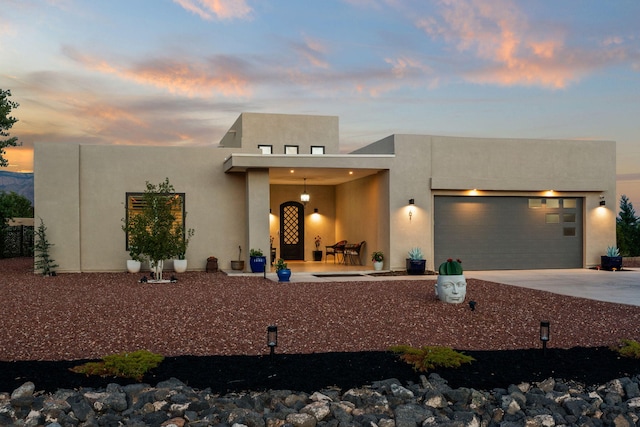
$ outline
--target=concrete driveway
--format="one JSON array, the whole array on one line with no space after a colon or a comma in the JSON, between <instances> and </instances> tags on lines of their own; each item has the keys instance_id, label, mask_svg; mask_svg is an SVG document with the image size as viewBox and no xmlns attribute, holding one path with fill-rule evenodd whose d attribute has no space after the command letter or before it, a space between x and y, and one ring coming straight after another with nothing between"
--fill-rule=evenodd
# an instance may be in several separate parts
<instances>
[{"instance_id":1,"label":"concrete driveway","mask_svg":"<svg viewBox=\"0 0 640 427\"><path fill-rule=\"evenodd\" d=\"M464 273L467 279L472 278L551 292L559 294L609 302L640 306L640 269L634 268L621 271L602 271L587 269L558 269L536 270L505 270L483 271L465 271Z\"/></svg>"}]
</instances>

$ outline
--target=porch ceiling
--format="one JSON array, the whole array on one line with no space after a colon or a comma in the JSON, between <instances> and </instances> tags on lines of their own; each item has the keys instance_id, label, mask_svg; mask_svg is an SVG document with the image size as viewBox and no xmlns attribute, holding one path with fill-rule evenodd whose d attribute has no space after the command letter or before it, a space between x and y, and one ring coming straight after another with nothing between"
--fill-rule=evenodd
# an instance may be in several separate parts
<instances>
[{"instance_id":1,"label":"porch ceiling","mask_svg":"<svg viewBox=\"0 0 640 427\"><path fill-rule=\"evenodd\" d=\"M390 169L393 155L280 155L260 155L234 154L225 160L224 168L226 173L244 173L251 169L269 169L270 184L301 184L306 177L308 185L336 185L355 180Z\"/></svg>"}]
</instances>

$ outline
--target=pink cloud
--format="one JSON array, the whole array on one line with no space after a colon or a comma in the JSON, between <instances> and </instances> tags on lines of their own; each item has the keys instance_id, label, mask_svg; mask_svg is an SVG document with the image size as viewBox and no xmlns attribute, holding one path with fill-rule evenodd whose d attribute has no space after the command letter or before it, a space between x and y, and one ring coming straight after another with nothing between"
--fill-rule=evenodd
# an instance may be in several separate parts
<instances>
[{"instance_id":1,"label":"pink cloud","mask_svg":"<svg viewBox=\"0 0 640 427\"><path fill-rule=\"evenodd\" d=\"M564 46L564 34L558 31L541 34L533 29L524 13L510 0L497 0L489 2L478 0L443 0L441 12L443 20L439 22L432 18L421 19L416 22L417 26L433 37L441 38L454 45L460 53L469 52L484 62L483 66L467 73L466 77L471 81L503 85L536 85L553 88L563 88L583 75L591 58L580 59ZM573 63L567 61L568 57L573 57Z\"/></svg>"},{"instance_id":2,"label":"pink cloud","mask_svg":"<svg viewBox=\"0 0 640 427\"><path fill-rule=\"evenodd\" d=\"M250 95L249 83L243 73L244 64L233 58L215 58L207 62L193 60L187 61L181 61L173 59L157 59L138 63L131 66L114 65L107 61L84 54L68 47L63 49L68 57L80 63L87 68L103 73L115 75L124 80L132 81L140 84L153 86L164 89L170 92L190 96L209 96L216 93L226 96L246 96Z\"/></svg>"},{"instance_id":3,"label":"pink cloud","mask_svg":"<svg viewBox=\"0 0 640 427\"><path fill-rule=\"evenodd\" d=\"M206 20L212 20L214 15L219 19L223 19L246 18L250 16L252 8L247 5L245 0L172 0L186 10L195 14Z\"/></svg>"}]
</instances>

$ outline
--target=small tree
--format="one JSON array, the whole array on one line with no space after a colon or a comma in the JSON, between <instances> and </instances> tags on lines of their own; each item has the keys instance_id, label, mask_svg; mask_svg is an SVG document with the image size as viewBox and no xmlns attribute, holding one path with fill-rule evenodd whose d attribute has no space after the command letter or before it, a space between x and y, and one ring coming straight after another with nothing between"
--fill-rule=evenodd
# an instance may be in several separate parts
<instances>
[{"instance_id":1,"label":"small tree","mask_svg":"<svg viewBox=\"0 0 640 427\"><path fill-rule=\"evenodd\" d=\"M47 229L44 224L42 219L40 217L40 224L36 232L36 242L34 247L34 251L37 259L35 263L36 270L39 270L45 276L51 275L54 273L52 269L59 266L54 263L54 259L50 257L49 250L53 245L46 239L46 231Z\"/></svg>"},{"instance_id":2,"label":"small tree","mask_svg":"<svg viewBox=\"0 0 640 427\"><path fill-rule=\"evenodd\" d=\"M616 231L617 245L620 249L620 253L624 256L636 256L640 255L640 220L637 216L632 204L626 195L622 195L620 202L620 211L616 221Z\"/></svg>"},{"instance_id":3,"label":"small tree","mask_svg":"<svg viewBox=\"0 0 640 427\"><path fill-rule=\"evenodd\" d=\"M183 236L182 224L177 223L174 211L182 206L182 200L176 193L168 178L157 185L146 182L146 189L143 195L142 209L135 214L123 219L124 224L122 228L128 234L130 247L135 247L140 255L148 259L152 267L156 269L156 280L162 280L162 271L158 267L161 261L177 256L180 251L178 243Z\"/></svg>"},{"instance_id":4,"label":"small tree","mask_svg":"<svg viewBox=\"0 0 640 427\"><path fill-rule=\"evenodd\" d=\"M12 110L18 107L19 104L8 99L11 95L10 90L6 90L0 89L0 137L9 137L9 131L18 120L10 115ZM4 157L6 147L14 146L18 145L17 137L11 137L6 139L0 139L0 167L5 167L8 165L8 161Z\"/></svg>"}]
</instances>

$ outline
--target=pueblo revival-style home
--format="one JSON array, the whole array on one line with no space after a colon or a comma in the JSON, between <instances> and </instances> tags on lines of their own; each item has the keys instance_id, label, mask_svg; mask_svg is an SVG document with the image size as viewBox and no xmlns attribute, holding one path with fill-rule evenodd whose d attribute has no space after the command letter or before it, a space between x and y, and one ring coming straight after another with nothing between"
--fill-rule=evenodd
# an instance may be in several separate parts
<instances>
[{"instance_id":1,"label":"pueblo revival-style home","mask_svg":"<svg viewBox=\"0 0 640 427\"><path fill-rule=\"evenodd\" d=\"M216 256L220 269L229 269L232 260L238 260L239 245L246 260L250 248L260 249L267 255L273 246L278 258L312 261L316 237L321 236L321 251L335 242L366 243L361 253L347 260L369 269L371 251L383 251L385 269L404 269L408 250L421 247L429 270L448 258L463 258L465 270L564 268L581 268L597 265L607 246L615 244L615 141L504 139L395 134L347 154L339 153L339 117L242 113L217 146L176 147L36 143L35 149L35 216L44 220L52 255L62 272L123 271L128 255L122 221L128 209L135 209L134 197L144 191L146 181L156 184L168 178L183 199L186 227L196 229L187 251L189 269L204 270L208 256ZM337 262L324 254L322 262Z\"/></svg>"}]
</instances>

